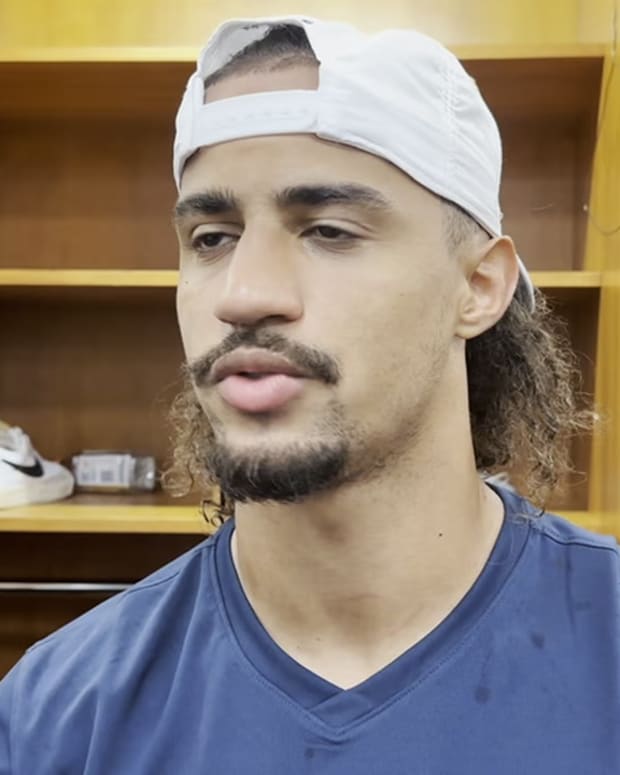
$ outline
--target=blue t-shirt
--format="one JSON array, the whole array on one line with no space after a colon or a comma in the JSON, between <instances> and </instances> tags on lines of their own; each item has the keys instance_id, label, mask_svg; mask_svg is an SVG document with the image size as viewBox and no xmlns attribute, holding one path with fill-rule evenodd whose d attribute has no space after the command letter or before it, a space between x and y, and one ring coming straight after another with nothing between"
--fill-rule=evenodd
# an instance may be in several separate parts
<instances>
[{"instance_id":1,"label":"blue t-shirt","mask_svg":"<svg viewBox=\"0 0 620 775\"><path fill-rule=\"evenodd\" d=\"M550 514L536 520L533 508L519 497L501 490L506 509L503 527L485 569L460 603L434 631L386 667L354 688L343 690L306 669L279 648L259 622L244 595L231 558L230 544L233 522L227 522L218 533L162 569L33 646L0 685L0 775L400 775L612 775L620 773L620 651L618 550L614 540L593 535Z\"/></svg>"}]
</instances>

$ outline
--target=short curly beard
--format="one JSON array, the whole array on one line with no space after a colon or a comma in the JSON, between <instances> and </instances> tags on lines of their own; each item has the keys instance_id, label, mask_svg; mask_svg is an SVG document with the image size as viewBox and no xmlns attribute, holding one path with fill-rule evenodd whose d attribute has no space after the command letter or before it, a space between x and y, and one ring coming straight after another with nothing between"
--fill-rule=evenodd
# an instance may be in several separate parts
<instances>
[{"instance_id":1,"label":"short curly beard","mask_svg":"<svg viewBox=\"0 0 620 775\"><path fill-rule=\"evenodd\" d=\"M170 417L175 435L172 464L164 473L163 484L172 495L184 495L195 492L205 499L219 501L222 494L226 503L245 502L267 502L293 503L313 494L381 475L391 459L392 449L381 455L374 449L367 449L364 443L364 429L345 421L342 407L335 401L328 405L326 413L313 430L314 437L291 443L279 448L257 446L245 452L237 450L227 444L223 430L218 433L218 423L212 424L199 401L189 374L184 371L185 385L172 404Z\"/></svg>"},{"instance_id":2,"label":"short curly beard","mask_svg":"<svg viewBox=\"0 0 620 775\"><path fill-rule=\"evenodd\" d=\"M278 452L256 450L245 454L233 451L226 444L215 442L206 451L205 467L228 497L238 502L258 502L271 501L283 503L298 502L308 495L327 489L341 481L347 464L349 446L345 437L338 437L329 442L299 444Z\"/></svg>"}]
</instances>

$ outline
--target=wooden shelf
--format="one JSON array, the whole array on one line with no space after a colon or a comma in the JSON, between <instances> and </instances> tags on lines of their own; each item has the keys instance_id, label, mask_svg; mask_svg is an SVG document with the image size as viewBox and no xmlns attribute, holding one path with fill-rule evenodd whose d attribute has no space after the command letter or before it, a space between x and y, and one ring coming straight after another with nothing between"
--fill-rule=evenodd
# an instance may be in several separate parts
<instances>
[{"instance_id":1,"label":"wooden shelf","mask_svg":"<svg viewBox=\"0 0 620 775\"><path fill-rule=\"evenodd\" d=\"M457 45L450 48L454 54L463 61L476 60L508 60L531 59L577 59L600 58L605 57L606 49L604 43L590 43L588 44L562 44L541 46L535 45L521 45L517 44L507 45Z\"/></svg>"},{"instance_id":2,"label":"wooden shelf","mask_svg":"<svg viewBox=\"0 0 620 775\"><path fill-rule=\"evenodd\" d=\"M181 15L172 0L139 1L149 12L119 16L115 4L77 4L72 0L57 0L46 24L40 24L32 4L9 0L0 35L0 123L4 132L0 199L11 204L3 213L0 264L0 325L7 332L1 348L0 406L7 420L31 433L34 446L48 459L62 460L75 451L91 447L132 449L165 462L170 452L165 415L182 382L178 367L184 360L174 303L179 252L170 218L176 195L169 166L178 102L205 38L226 15L225 6L190 0ZM512 235L534 281L564 320L578 359L585 393L594 393L605 420L605 433L575 441L570 456L577 472L550 510L594 532L620 534L618 476L620 408L617 381L619 315L616 271L620 235L603 236L595 225L616 226L619 172L620 78L614 78L612 1L568 2L461 0L369 6L345 0L336 15L353 19L365 29L412 26L447 43L480 88L499 125L505 150L501 193L505 232ZM175 500L159 492L146 495L77 495L62 502L0 510L2 576L6 579L135 581L202 541L210 531L195 497ZM97 603L97 597L2 596L0 675L16 662L25 648ZM315 15L334 17L333 3L315 0Z\"/></svg>"},{"instance_id":3,"label":"wooden shelf","mask_svg":"<svg viewBox=\"0 0 620 775\"><path fill-rule=\"evenodd\" d=\"M11 120L39 119L45 121L49 132L54 129L50 121L95 118L100 121L126 122L141 119L165 121L168 129L178 107L179 99L194 68L195 55L166 57L162 50L137 49L142 55L131 58L132 49L111 51L108 59L97 59L97 50L71 51L64 58L62 49L50 51L47 57L11 60L0 52L0 88L5 97L0 106L0 115ZM507 120L577 118L597 109L605 51L603 46L555 46L551 51L529 47L467 47L462 58L468 72L476 79L502 130Z\"/></svg>"},{"instance_id":4,"label":"wooden shelf","mask_svg":"<svg viewBox=\"0 0 620 775\"><path fill-rule=\"evenodd\" d=\"M208 535L211 531L196 506L146 505L90 504L74 503L71 499L65 502L27 506L0 510L0 532L91 533L127 533ZM602 515L594 512L563 510L556 513L590 530L600 530L603 523Z\"/></svg>"},{"instance_id":5,"label":"wooden shelf","mask_svg":"<svg viewBox=\"0 0 620 775\"><path fill-rule=\"evenodd\" d=\"M123 62L124 63L195 63L201 47L151 46L145 46L125 47L121 46L105 47L60 47L52 46L50 47L18 47L4 48L0 53L0 63L93 63L102 64ZM592 48L592 46L587 46L583 48Z\"/></svg>"},{"instance_id":6,"label":"wooden shelf","mask_svg":"<svg viewBox=\"0 0 620 775\"><path fill-rule=\"evenodd\" d=\"M600 272L590 271L533 271L531 276L535 286L541 289L570 288L601 288L602 276Z\"/></svg>"},{"instance_id":7,"label":"wooden shelf","mask_svg":"<svg viewBox=\"0 0 620 775\"><path fill-rule=\"evenodd\" d=\"M197 506L150 505L86 504L69 501L63 502L26 506L0 510L0 532L35 532L100 533L189 534L206 535L210 532Z\"/></svg>"},{"instance_id":8,"label":"wooden shelf","mask_svg":"<svg viewBox=\"0 0 620 775\"><path fill-rule=\"evenodd\" d=\"M178 279L178 272L174 270L118 270L58 269L0 269L0 287L7 286L66 287L120 287L139 288L176 287Z\"/></svg>"},{"instance_id":9,"label":"wooden shelf","mask_svg":"<svg viewBox=\"0 0 620 775\"><path fill-rule=\"evenodd\" d=\"M141 288L176 287L179 273L175 270L131 270L43 269L0 269L0 289L7 287L43 287L56 288L60 287ZM592 271L535 271L530 274L534 283L538 288L597 288L601 286L601 273Z\"/></svg>"},{"instance_id":10,"label":"wooden shelf","mask_svg":"<svg viewBox=\"0 0 620 775\"><path fill-rule=\"evenodd\" d=\"M103 63L157 63L161 62L174 63L195 63L201 47L182 46L86 47L5 47L0 53L0 63L86 63L90 62ZM526 45L515 44L511 45L456 45L450 47L454 54L462 60L483 59L493 60L510 59L543 58L547 59L603 57L606 51L605 43L594 43L578 44Z\"/></svg>"},{"instance_id":11,"label":"wooden shelf","mask_svg":"<svg viewBox=\"0 0 620 775\"><path fill-rule=\"evenodd\" d=\"M178 279L178 247L170 219L177 195L169 166L175 116L181 96L205 39L228 14L224 5L189 0L182 15L172 0L139 1L148 12L119 15L114 4L78 4L71 0L57 0L46 24L40 24L33 3L9 0L0 31L0 120L3 142L0 200L4 200L0 262L0 327L9 332L0 349L0 406L5 419L24 428L44 457L59 461L84 448L131 449L165 463L171 454L165 415L183 383L179 367L185 360L173 301ZM556 495L549 510L593 532L620 535L617 465L620 449L617 361L620 356L617 263L620 235L604 236L596 226L616 226L619 172L620 78L614 77L612 0L558 2L462 0L362 6L346 0L336 8L325 0L312 3L317 16L352 18L364 30L412 26L445 42L478 85L500 128L504 151L501 197L505 231L512 236L534 282L564 321L577 357L585 394L594 394L606 424L593 443L586 437L574 440L570 458L577 472ZM77 495L60 502L0 510L2 578L9 580L134 582L201 542L212 530L202 516L198 496L175 499L157 492L143 495ZM92 607L102 596L63 595L2 596L0 677L31 644ZM265 11L281 12L281 0L270 1Z\"/></svg>"},{"instance_id":12,"label":"wooden shelf","mask_svg":"<svg viewBox=\"0 0 620 775\"><path fill-rule=\"evenodd\" d=\"M4 252L0 257L0 266L7 269L23 266L45 269L114 269L175 270L179 250L169 218L176 195L170 171L170 150L173 139L173 118L193 64L187 60L124 61L121 48L113 61L25 61L0 63L0 90L6 97L0 106L0 120L6 129L4 183L2 187L12 203L12 216L3 223ZM546 47L468 47L467 69L479 85L497 119L504 139L505 157L502 199L506 215L505 230L512 235L530 270L576 270L598 266L585 259L591 165L603 65L602 46L553 46L554 57ZM37 202L32 200L32 180L38 187ZM29 228L29 222L37 222L37 230Z\"/></svg>"}]
</instances>

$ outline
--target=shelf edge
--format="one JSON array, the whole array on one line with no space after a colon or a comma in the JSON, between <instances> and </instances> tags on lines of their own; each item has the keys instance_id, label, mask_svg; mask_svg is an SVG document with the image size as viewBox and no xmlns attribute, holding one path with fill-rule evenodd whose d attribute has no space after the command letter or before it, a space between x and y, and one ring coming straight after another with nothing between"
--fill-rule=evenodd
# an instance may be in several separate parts
<instances>
[{"instance_id":1,"label":"shelf edge","mask_svg":"<svg viewBox=\"0 0 620 775\"><path fill-rule=\"evenodd\" d=\"M108 506L64 506L59 503L3 510L0 514L0 532L109 533L174 534L210 535L213 531L193 506ZM564 518L594 532L605 532L605 516L599 512L560 510L555 513Z\"/></svg>"},{"instance_id":2,"label":"shelf edge","mask_svg":"<svg viewBox=\"0 0 620 775\"><path fill-rule=\"evenodd\" d=\"M175 270L120 270L56 269L0 269L0 286L11 287L124 287L133 288L176 287L179 273Z\"/></svg>"},{"instance_id":3,"label":"shelf edge","mask_svg":"<svg viewBox=\"0 0 620 775\"><path fill-rule=\"evenodd\" d=\"M135 288L176 287L178 280L178 270L122 270L52 269L0 269L0 287L122 287ZM601 287L603 273L594 271L532 271L530 274L535 285L540 288L594 288Z\"/></svg>"},{"instance_id":4,"label":"shelf edge","mask_svg":"<svg viewBox=\"0 0 620 775\"><path fill-rule=\"evenodd\" d=\"M542 289L549 288L600 288L602 283L602 273L594 271L580 271L531 271L530 275L535 286Z\"/></svg>"},{"instance_id":5,"label":"shelf edge","mask_svg":"<svg viewBox=\"0 0 620 775\"><path fill-rule=\"evenodd\" d=\"M88 47L51 47L8 47L0 51L0 63L102 63L195 63L201 47L184 46ZM589 43L572 43L545 45L527 44L456 44L447 46L460 60L538 59L579 58L604 58L607 48L605 41Z\"/></svg>"},{"instance_id":6,"label":"shelf edge","mask_svg":"<svg viewBox=\"0 0 620 775\"><path fill-rule=\"evenodd\" d=\"M75 505L63 502L10 508L0 511L0 532L123 533L152 533L209 535L209 527L201 515L198 506L169 506L131 505L127 506L113 505Z\"/></svg>"},{"instance_id":7,"label":"shelf edge","mask_svg":"<svg viewBox=\"0 0 620 775\"><path fill-rule=\"evenodd\" d=\"M19 64L32 63L67 63L71 64L94 63L106 64L111 63L142 63L146 64L169 63L192 63L196 62L200 47L126 47L122 46L100 47L51 47L31 47L5 48L0 51L0 64L5 63Z\"/></svg>"}]
</instances>

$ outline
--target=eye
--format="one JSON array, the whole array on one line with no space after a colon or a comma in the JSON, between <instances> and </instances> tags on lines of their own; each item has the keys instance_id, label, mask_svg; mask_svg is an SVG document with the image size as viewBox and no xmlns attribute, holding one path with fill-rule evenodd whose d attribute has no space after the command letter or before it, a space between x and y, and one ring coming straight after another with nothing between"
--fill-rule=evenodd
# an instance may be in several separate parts
<instances>
[{"instance_id":1,"label":"eye","mask_svg":"<svg viewBox=\"0 0 620 775\"><path fill-rule=\"evenodd\" d=\"M340 242L349 241L357 239L356 235L334 226L325 224L315 226L309 229L307 233L313 233L322 239L329 241L335 241Z\"/></svg>"},{"instance_id":2,"label":"eye","mask_svg":"<svg viewBox=\"0 0 620 775\"><path fill-rule=\"evenodd\" d=\"M192 247L195 251L200 252L212 251L225 246L231 241L236 239L236 235L228 234L224 232L202 232L193 236L191 242Z\"/></svg>"}]
</instances>

